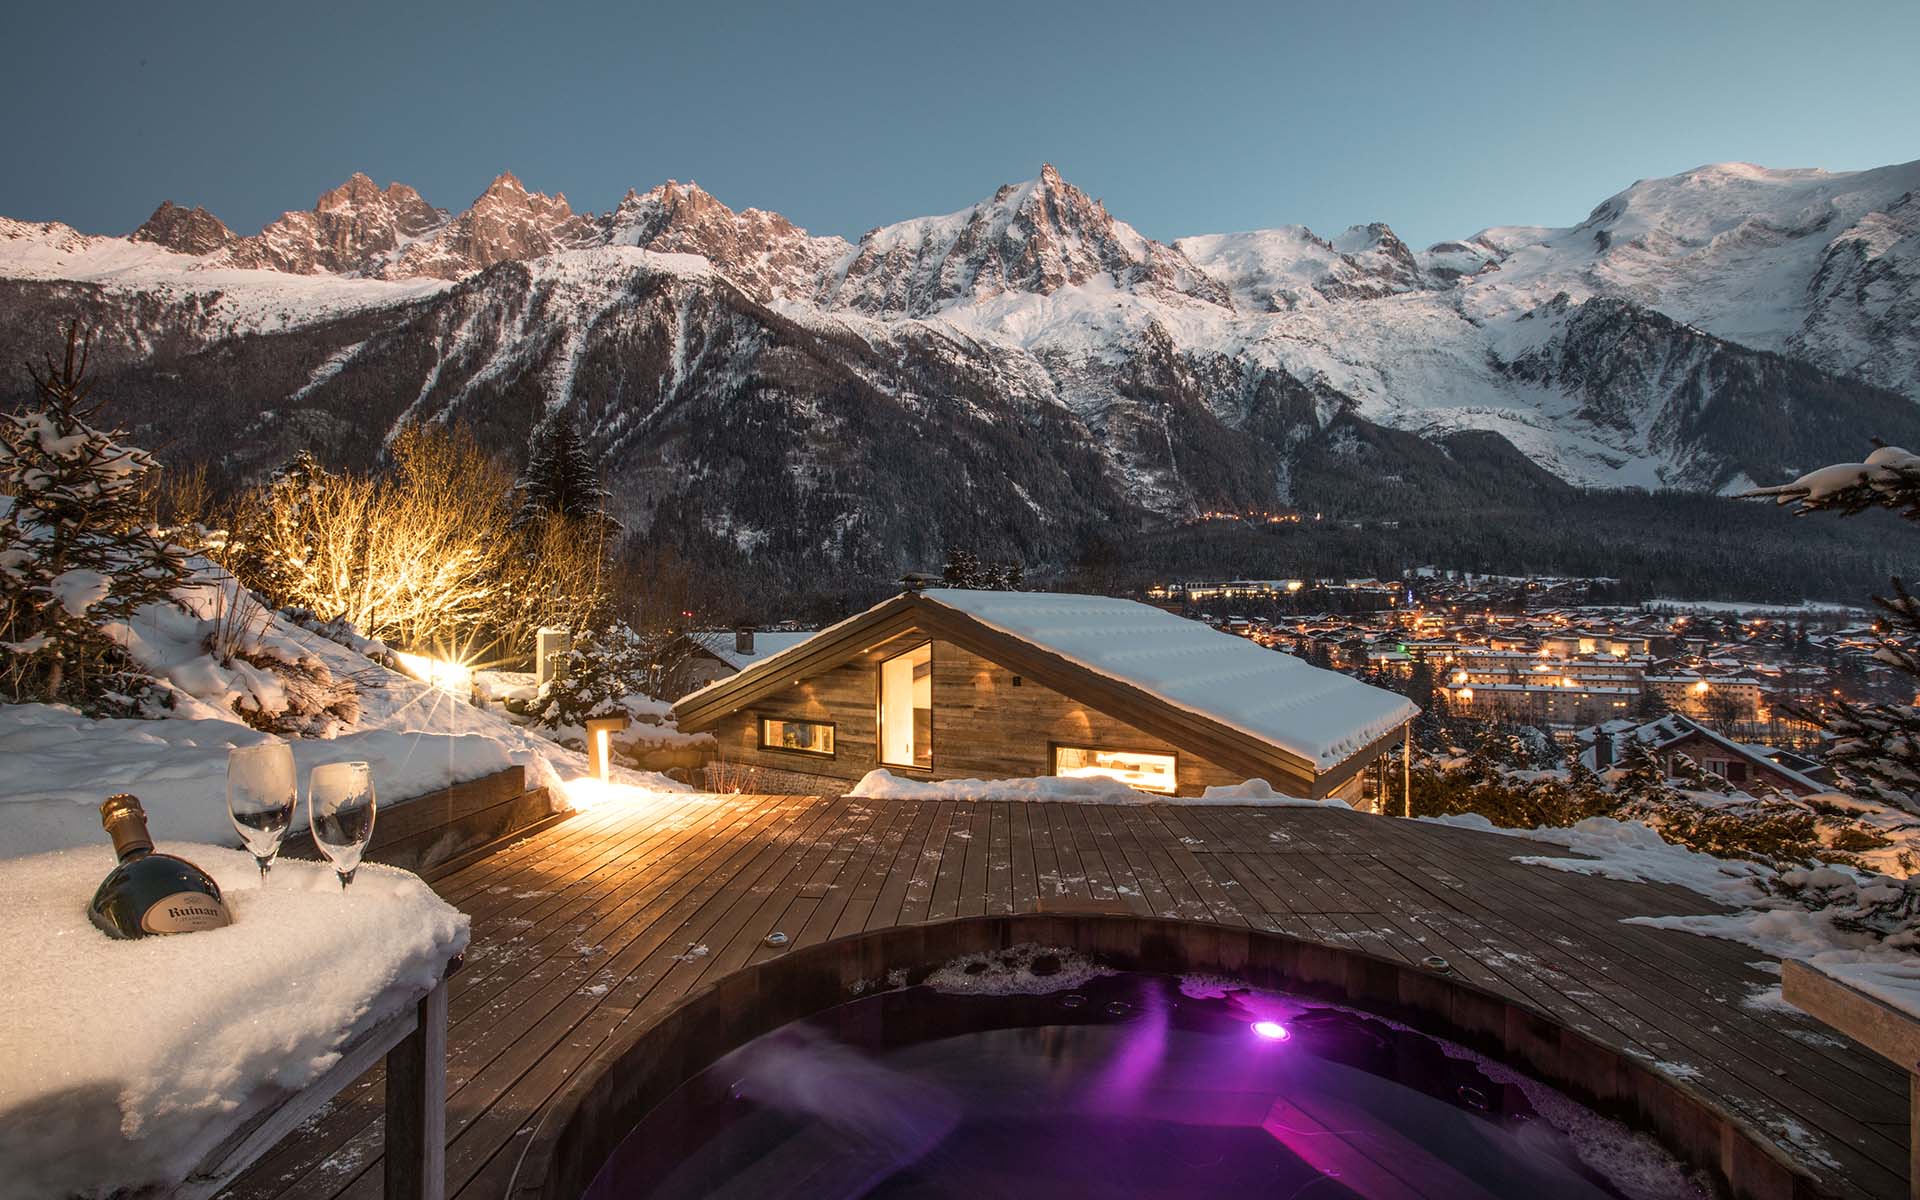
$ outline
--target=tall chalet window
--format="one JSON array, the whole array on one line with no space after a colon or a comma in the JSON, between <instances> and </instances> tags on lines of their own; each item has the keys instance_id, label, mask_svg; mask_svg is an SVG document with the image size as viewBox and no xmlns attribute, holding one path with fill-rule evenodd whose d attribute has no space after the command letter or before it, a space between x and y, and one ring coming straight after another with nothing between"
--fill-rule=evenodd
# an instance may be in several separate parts
<instances>
[{"instance_id":1,"label":"tall chalet window","mask_svg":"<svg viewBox=\"0 0 1920 1200\"><path fill-rule=\"evenodd\" d=\"M830 723L794 720L785 718L761 717L759 721L759 748L797 752L831 757L835 753L834 744L835 726Z\"/></svg>"},{"instance_id":2,"label":"tall chalet window","mask_svg":"<svg viewBox=\"0 0 1920 1200\"><path fill-rule=\"evenodd\" d=\"M1054 746L1054 772L1056 776L1077 778L1100 777L1115 779L1137 789L1162 794L1173 794L1177 788L1177 764L1175 755L1168 753L1098 749L1081 747Z\"/></svg>"},{"instance_id":3,"label":"tall chalet window","mask_svg":"<svg viewBox=\"0 0 1920 1200\"><path fill-rule=\"evenodd\" d=\"M932 767L932 644L928 643L883 661L880 667L878 708L879 730L879 759L882 764L926 769Z\"/></svg>"}]
</instances>

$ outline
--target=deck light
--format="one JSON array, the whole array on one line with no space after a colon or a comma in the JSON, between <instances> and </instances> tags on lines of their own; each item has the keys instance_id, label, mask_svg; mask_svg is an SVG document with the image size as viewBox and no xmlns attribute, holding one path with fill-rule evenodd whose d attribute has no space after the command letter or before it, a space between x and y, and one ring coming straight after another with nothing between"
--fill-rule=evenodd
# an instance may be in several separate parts
<instances>
[{"instance_id":1,"label":"deck light","mask_svg":"<svg viewBox=\"0 0 1920 1200\"><path fill-rule=\"evenodd\" d=\"M1264 1039L1275 1041L1286 1041L1290 1036L1288 1029L1280 1023L1272 1020L1261 1020L1253 1023L1251 1027L1254 1033Z\"/></svg>"},{"instance_id":2,"label":"deck light","mask_svg":"<svg viewBox=\"0 0 1920 1200\"><path fill-rule=\"evenodd\" d=\"M625 714L589 719L585 724L591 773L602 782L608 782L610 777L611 738L614 733L624 730L629 725L629 718Z\"/></svg>"}]
</instances>

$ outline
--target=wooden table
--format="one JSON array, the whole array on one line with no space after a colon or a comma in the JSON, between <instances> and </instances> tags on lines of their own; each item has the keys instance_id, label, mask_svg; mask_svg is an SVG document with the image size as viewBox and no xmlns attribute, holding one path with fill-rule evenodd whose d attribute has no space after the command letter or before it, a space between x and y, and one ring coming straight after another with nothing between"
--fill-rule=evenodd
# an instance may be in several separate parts
<instances>
[{"instance_id":1,"label":"wooden table","mask_svg":"<svg viewBox=\"0 0 1920 1200\"><path fill-rule=\"evenodd\" d=\"M288 1135L316 1116L333 1098L385 1059L384 1193L388 1200L443 1200L445 1193L445 1131L448 980L461 966L461 957L451 959L434 987L398 1013L354 1038L341 1052L339 1060L317 1080L253 1117L211 1152L198 1169L172 1194L179 1200L206 1200L220 1192Z\"/></svg>"}]
</instances>

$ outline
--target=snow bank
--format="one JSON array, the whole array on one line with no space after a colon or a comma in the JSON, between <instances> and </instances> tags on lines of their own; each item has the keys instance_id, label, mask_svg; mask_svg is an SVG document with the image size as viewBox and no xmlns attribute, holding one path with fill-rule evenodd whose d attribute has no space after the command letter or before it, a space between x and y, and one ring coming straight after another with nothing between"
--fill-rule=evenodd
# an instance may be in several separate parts
<instances>
[{"instance_id":1,"label":"snow bank","mask_svg":"<svg viewBox=\"0 0 1920 1200\"><path fill-rule=\"evenodd\" d=\"M202 562L203 581L186 590L187 612L151 604L111 631L134 656L173 688L175 707L163 720L88 719L67 708L38 705L0 705L0 750L9 769L0 775L0 857L106 842L97 817L97 803L116 790L141 797L156 836L238 846L225 809L225 764L229 749L269 739L242 721L235 706L257 713L284 709L283 676L238 658L223 663L208 651L208 639L226 626L259 662L308 663L357 689L357 715L351 725L333 720L317 730L329 736L291 739L303 794L310 767L329 761L364 760L372 764L378 799L388 806L522 764L530 787L549 787L556 810L569 802L565 784L588 774L586 757L516 723L498 708L478 706L376 663L356 649L246 599L226 573ZM613 781L649 791L687 791L687 786L657 774L614 768ZM237 622L227 615L244 605L248 616ZM293 828L306 827L303 807Z\"/></svg>"},{"instance_id":2,"label":"snow bank","mask_svg":"<svg viewBox=\"0 0 1920 1200\"><path fill-rule=\"evenodd\" d=\"M125 790L141 797L156 837L239 846L225 808L225 764L230 748L277 740L233 720L92 720L68 709L42 705L0 705L0 749L9 769L0 774L0 858L76 846L106 845L96 806L108 795ZM291 741L303 798L310 768L331 761L364 760L371 764L378 799L392 804L507 769L516 759L498 739L477 735L416 734L373 729L332 739ZM303 800L293 829L307 827Z\"/></svg>"},{"instance_id":3,"label":"snow bank","mask_svg":"<svg viewBox=\"0 0 1920 1200\"><path fill-rule=\"evenodd\" d=\"M1800 906L1787 897L1770 895L1762 883L1773 873L1756 863L1721 859L1668 843L1646 824L1594 817L1567 828L1542 827L1530 830L1498 828L1479 813L1419 820L1560 844L1591 859L1537 855L1516 856L1514 862L1635 882L1669 883L1685 887L1734 910L1724 913L1623 918L1624 922L1732 940L1778 958L1802 960L1920 1018L1920 956L1886 943L1871 934L1837 927L1830 913ZM1819 869L1851 879L1861 878L1854 872L1828 867ZM1764 1001L1779 994L1776 987L1758 998Z\"/></svg>"},{"instance_id":4,"label":"snow bank","mask_svg":"<svg viewBox=\"0 0 1920 1200\"><path fill-rule=\"evenodd\" d=\"M250 856L241 852L164 840L159 848L188 858L216 877L235 916L232 927L186 935L119 942L91 927L84 908L115 858L107 844L10 860L0 875L0 904L10 917L0 928L0 962L10 964L7 1020L0 1024L0 1192L15 1196L92 1195L177 1184L213 1147L262 1107L324 1073L349 1037L396 1013L413 992L427 988L468 940L468 921L410 873L376 865L363 865L351 890L343 895L329 867L290 862L277 866L264 890Z\"/></svg>"},{"instance_id":5,"label":"snow bank","mask_svg":"<svg viewBox=\"0 0 1920 1200\"><path fill-rule=\"evenodd\" d=\"M1117 780L1103 777L1065 777L1049 776L987 780L979 779L924 781L901 778L882 768L867 773L846 795L857 797L892 799L1002 801L1039 801L1102 804L1156 804L1289 807L1296 806L1350 808L1339 799L1315 800L1278 793L1265 780L1251 780L1238 785L1208 787L1201 797L1175 797L1141 791Z\"/></svg>"},{"instance_id":6,"label":"snow bank","mask_svg":"<svg viewBox=\"0 0 1920 1200\"><path fill-rule=\"evenodd\" d=\"M1746 903L1762 895L1756 881L1770 873L1757 863L1723 859L1665 841L1656 830L1642 822L1594 816L1567 827L1539 827L1529 830L1500 828L1479 813L1436 818L1416 818L1431 823L1498 833L1562 845L1584 857L1516 856L1514 862L1627 881L1676 884L1729 904Z\"/></svg>"}]
</instances>

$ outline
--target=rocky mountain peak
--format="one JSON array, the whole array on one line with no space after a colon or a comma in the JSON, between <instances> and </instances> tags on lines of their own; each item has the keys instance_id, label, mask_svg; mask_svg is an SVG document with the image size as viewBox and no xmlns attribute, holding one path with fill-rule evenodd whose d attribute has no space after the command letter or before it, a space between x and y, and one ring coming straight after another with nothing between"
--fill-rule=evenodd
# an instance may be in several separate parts
<instances>
[{"instance_id":1,"label":"rocky mountain peak","mask_svg":"<svg viewBox=\"0 0 1920 1200\"><path fill-rule=\"evenodd\" d=\"M240 240L223 222L202 207L186 208L165 200L131 236L134 241L152 243L183 254L205 255L229 248Z\"/></svg>"},{"instance_id":2,"label":"rocky mountain peak","mask_svg":"<svg viewBox=\"0 0 1920 1200\"><path fill-rule=\"evenodd\" d=\"M1418 290L1428 286L1414 253L1384 222L1352 226L1332 241L1332 245L1391 293Z\"/></svg>"},{"instance_id":3,"label":"rocky mountain peak","mask_svg":"<svg viewBox=\"0 0 1920 1200\"><path fill-rule=\"evenodd\" d=\"M630 190L606 221L606 237L609 244L634 246L662 253L698 254L756 299L807 297L829 265L850 248L838 237L813 237L780 214L753 209L736 212L694 183L669 180L643 194Z\"/></svg>"},{"instance_id":4,"label":"rocky mountain peak","mask_svg":"<svg viewBox=\"0 0 1920 1200\"><path fill-rule=\"evenodd\" d=\"M1051 164L1044 164L1037 179L999 187L992 197L963 212L883 227L866 234L838 276L828 281L823 300L869 312L922 316L954 301L987 299L1010 291L1046 295L1105 274L1119 287L1231 306L1226 289L1190 263L1178 249L1152 241L1109 214L1101 203L1066 181Z\"/></svg>"},{"instance_id":5,"label":"rocky mountain peak","mask_svg":"<svg viewBox=\"0 0 1920 1200\"><path fill-rule=\"evenodd\" d=\"M453 280L502 262L528 260L563 250L602 244L603 232L591 215L574 214L563 193L550 196L529 190L509 171L497 176L466 211L430 235L410 243L382 272L390 278L427 276Z\"/></svg>"},{"instance_id":6,"label":"rocky mountain peak","mask_svg":"<svg viewBox=\"0 0 1920 1200\"><path fill-rule=\"evenodd\" d=\"M368 175L356 171L345 183L320 195L311 211L285 213L252 238L240 239L229 252L230 265L305 274L325 273L367 275L380 274L403 245L445 224L446 214L426 203L414 189L394 182L382 191Z\"/></svg>"}]
</instances>

